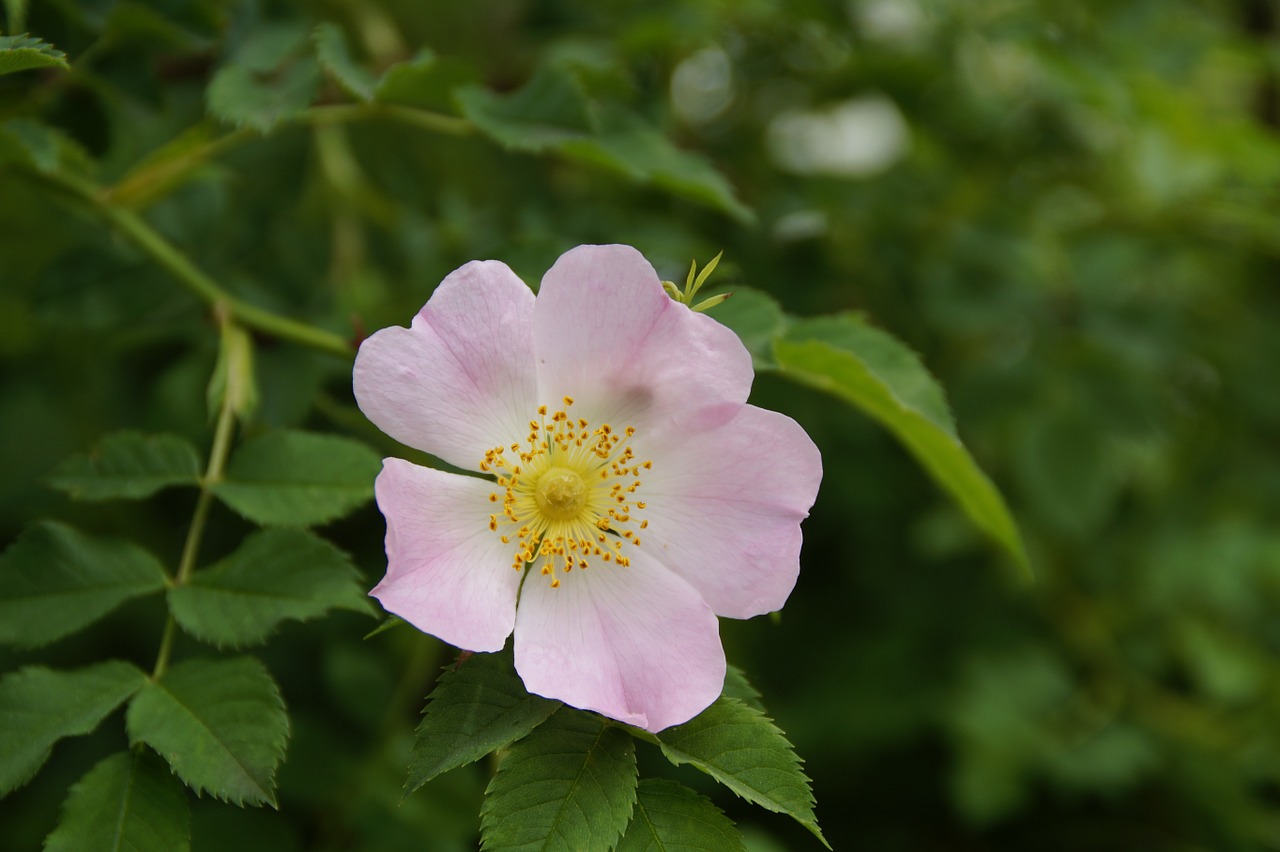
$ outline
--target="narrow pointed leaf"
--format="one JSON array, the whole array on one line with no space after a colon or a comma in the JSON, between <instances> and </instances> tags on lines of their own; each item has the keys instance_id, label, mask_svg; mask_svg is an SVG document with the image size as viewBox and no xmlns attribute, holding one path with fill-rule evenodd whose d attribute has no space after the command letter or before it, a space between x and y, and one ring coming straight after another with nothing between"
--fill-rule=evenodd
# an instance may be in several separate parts
<instances>
[{"instance_id":1,"label":"narrow pointed leaf","mask_svg":"<svg viewBox=\"0 0 1280 852\"><path fill-rule=\"evenodd\" d=\"M381 458L364 444L342 437L291 430L278 430L250 440L233 453L224 480L214 486L214 493L235 510L250 520L267 526L306 526L326 523L347 514L370 500L373 494L373 482L381 466Z\"/></svg>"},{"instance_id":2,"label":"narrow pointed leaf","mask_svg":"<svg viewBox=\"0 0 1280 852\"><path fill-rule=\"evenodd\" d=\"M190 848L190 814L186 795L181 785L154 754L143 751L115 754L101 761L71 788L63 807L60 823L45 840L44 852L187 852Z\"/></svg>"},{"instance_id":3,"label":"narrow pointed leaf","mask_svg":"<svg viewBox=\"0 0 1280 852\"><path fill-rule=\"evenodd\" d=\"M58 67L65 69L69 67L64 53L39 39L26 35L0 36L0 75L38 68Z\"/></svg>"},{"instance_id":4,"label":"narrow pointed leaf","mask_svg":"<svg viewBox=\"0 0 1280 852\"><path fill-rule=\"evenodd\" d=\"M721 251L701 270L693 284L692 295L696 295L707 280L717 267L723 255L723 251Z\"/></svg>"},{"instance_id":5,"label":"narrow pointed leaf","mask_svg":"<svg viewBox=\"0 0 1280 852\"><path fill-rule=\"evenodd\" d=\"M130 430L105 436L91 452L73 456L55 468L49 479L50 484L77 499L100 500L116 498L137 499L145 498L166 487L177 485L198 485L200 477L198 456L193 446L185 439L171 435L146 435Z\"/></svg>"},{"instance_id":6,"label":"narrow pointed leaf","mask_svg":"<svg viewBox=\"0 0 1280 852\"><path fill-rule=\"evenodd\" d=\"M637 776L633 738L592 714L564 708L509 749L487 790L481 814L482 849L486 852L513 850L520 852L575 852L612 849L630 821L636 794Z\"/></svg>"},{"instance_id":7,"label":"narrow pointed leaf","mask_svg":"<svg viewBox=\"0 0 1280 852\"><path fill-rule=\"evenodd\" d=\"M6 794L30 779L46 761L54 744L64 737L88 734L110 713L146 683L146 675L133 665L122 661L108 661L74 671L59 671L33 666L11 673L0 680L0 795Z\"/></svg>"},{"instance_id":8,"label":"narrow pointed leaf","mask_svg":"<svg viewBox=\"0 0 1280 852\"><path fill-rule=\"evenodd\" d=\"M560 707L560 702L529 694L514 670L509 651L492 654L474 654L443 674L432 692L417 730L405 790L410 793L441 773L477 760L526 736Z\"/></svg>"},{"instance_id":9,"label":"narrow pointed leaf","mask_svg":"<svg viewBox=\"0 0 1280 852\"><path fill-rule=\"evenodd\" d=\"M197 793L209 792L215 797L237 804L274 804L275 772L283 757L290 724L277 686L262 664L250 657L215 660L196 659L174 666L156 682L150 683L132 700L125 720L132 743L144 742L166 759L176 774Z\"/></svg>"},{"instance_id":10,"label":"narrow pointed leaf","mask_svg":"<svg viewBox=\"0 0 1280 852\"><path fill-rule=\"evenodd\" d=\"M83 629L128 599L163 589L167 581L163 567L152 555L129 541L91 537L61 523L47 521L32 523L0 558L0 642L27 647L42 645Z\"/></svg>"},{"instance_id":11,"label":"narrow pointed leaf","mask_svg":"<svg viewBox=\"0 0 1280 852\"><path fill-rule=\"evenodd\" d=\"M372 615L372 609L358 581L359 575L348 556L330 543L302 529L262 530L250 536L234 553L209 568L196 572L187 584L168 591L170 610L181 627L194 637L221 646L241 646L262 642L283 619L310 620L336 607Z\"/></svg>"},{"instance_id":12,"label":"narrow pointed leaf","mask_svg":"<svg viewBox=\"0 0 1280 852\"><path fill-rule=\"evenodd\" d=\"M331 23L323 23L316 28L313 36L321 65L346 91L363 101L372 100L378 80L370 71L362 66L352 57L345 36L340 28Z\"/></svg>"},{"instance_id":13,"label":"narrow pointed leaf","mask_svg":"<svg viewBox=\"0 0 1280 852\"><path fill-rule=\"evenodd\" d=\"M656 737L664 755L675 765L690 764L705 772L746 800L772 811L789 815L826 844L817 823L810 783L792 746L768 717L736 699L721 697L709 708L687 723L661 731Z\"/></svg>"},{"instance_id":14,"label":"narrow pointed leaf","mask_svg":"<svg viewBox=\"0 0 1280 852\"><path fill-rule=\"evenodd\" d=\"M1002 497L960 441L940 386L920 363L919 358L896 339L852 316L796 321L774 345L774 353L783 375L841 398L881 423L897 438L978 527L1006 551L1021 570L1029 576L1030 568L1016 525Z\"/></svg>"},{"instance_id":15,"label":"narrow pointed leaf","mask_svg":"<svg viewBox=\"0 0 1280 852\"><path fill-rule=\"evenodd\" d=\"M615 852L744 852L745 848L742 838L732 822L710 801L677 782L663 779L643 779L639 783L634 814L625 834Z\"/></svg>"}]
</instances>

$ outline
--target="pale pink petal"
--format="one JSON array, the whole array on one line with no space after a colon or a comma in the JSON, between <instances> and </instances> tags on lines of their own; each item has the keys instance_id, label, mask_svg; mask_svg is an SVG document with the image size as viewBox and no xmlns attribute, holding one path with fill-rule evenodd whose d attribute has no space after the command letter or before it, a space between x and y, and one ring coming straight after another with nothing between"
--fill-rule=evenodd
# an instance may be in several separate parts
<instances>
[{"instance_id":1,"label":"pale pink petal","mask_svg":"<svg viewBox=\"0 0 1280 852\"><path fill-rule=\"evenodd\" d=\"M506 265L492 260L467 263L444 279L409 328L391 327L380 330L362 343L354 366L354 389L358 404L367 417L386 433L407 445L429 452L459 467L475 470L487 450L524 436L537 404L532 339L533 294Z\"/></svg>"},{"instance_id":2,"label":"pale pink petal","mask_svg":"<svg viewBox=\"0 0 1280 852\"><path fill-rule=\"evenodd\" d=\"M753 377L751 358L737 336L723 325L676 302L665 293L654 269L635 248L619 245L580 246L563 254L542 280L534 312L533 326L541 401L554 406L566 395L575 399L574 414L596 423L607 419L615 426L626 422L648 432L680 419L684 413L703 406L723 404L727 415L747 398Z\"/></svg>"},{"instance_id":3,"label":"pale pink petal","mask_svg":"<svg viewBox=\"0 0 1280 852\"><path fill-rule=\"evenodd\" d=\"M690 719L711 704L722 691L726 665L716 617L691 586L634 548L630 567L602 564L561 575L561 585L553 590L545 578L532 571L521 592L515 632L515 665L528 690L655 732Z\"/></svg>"},{"instance_id":4,"label":"pale pink petal","mask_svg":"<svg viewBox=\"0 0 1280 852\"><path fill-rule=\"evenodd\" d=\"M638 495L648 506L641 514L650 523L642 535L642 548L691 584L718 615L745 618L780 609L797 581L801 543L800 524L815 500L822 473L820 453L801 426L786 416L747 404L725 425L692 432L643 450L653 461L652 469L643 473Z\"/></svg>"},{"instance_id":5,"label":"pale pink petal","mask_svg":"<svg viewBox=\"0 0 1280 852\"><path fill-rule=\"evenodd\" d=\"M423 631L465 650L487 652L500 650L513 629L521 572L512 568L513 547L502 544L497 534L488 529L493 484L484 480L425 468L400 459L387 458L375 484L376 501L387 522L386 547L388 562L387 576L370 592L386 609Z\"/></svg>"}]
</instances>

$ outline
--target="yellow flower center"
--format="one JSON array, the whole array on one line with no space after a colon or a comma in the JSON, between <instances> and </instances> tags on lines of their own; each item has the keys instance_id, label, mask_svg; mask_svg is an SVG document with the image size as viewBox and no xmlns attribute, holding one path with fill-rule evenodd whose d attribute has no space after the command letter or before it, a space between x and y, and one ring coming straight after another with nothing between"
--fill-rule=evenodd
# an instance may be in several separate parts
<instances>
[{"instance_id":1,"label":"yellow flower center","mask_svg":"<svg viewBox=\"0 0 1280 852\"><path fill-rule=\"evenodd\" d=\"M636 430L629 426L617 432L608 422L594 428L586 419L571 419L567 412L574 400L564 397L565 408L549 415L546 405L538 408L538 419L530 421L526 441L488 450L479 466L481 471L494 473L500 490L488 495L491 503L501 503L501 512L490 515L489 528L500 535L503 544L515 544L512 568L522 570L531 563L558 589L561 575L576 569L585 570L596 561L627 567L631 564L624 548L641 544L636 531L646 529L649 522L634 516L647 505L633 496L641 485L640 472L652 468L652 461L638 461L629 443Z\"/></svg>"},{"instance_id":2,"label":"yellow flower center","mask_svg":"<svg viewBox=\"0 0 1280 852\"><path fill-rule=\"evenodd\" d=\"M573 470L560 467L550 467L538 477L534 490L535 503L544 516L555 521L566 521L577 517L587 504L588 490L581 476Z\"/></svg>"}]
</instances>

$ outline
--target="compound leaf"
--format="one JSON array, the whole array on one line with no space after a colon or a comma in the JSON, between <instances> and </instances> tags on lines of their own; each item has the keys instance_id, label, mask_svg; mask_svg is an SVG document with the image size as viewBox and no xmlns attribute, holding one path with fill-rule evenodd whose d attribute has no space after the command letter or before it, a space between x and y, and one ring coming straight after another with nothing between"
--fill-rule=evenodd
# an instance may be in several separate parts
<instances>
[{"instance_id":1,"label":"compound leaf","mask_svg":"<svg viewBox=\"0 0 1280 852\"><path fill-rule=\"evenodd\" d=\"M144 742L166 759L176 774L198 794L207 791L216 797L237 804L275 804L275 772L284 755L290 725L278 687L262 664L249 656L229 659L196 659L177 664L140 691L131 702L125 721L132 743Z\"/></svg>"},{"instance_id":2,"label":"compound leaf","mask_svg":"<svg viewBox=\"0 0 1280 852\"><path fill-rule=\"evenodd\" d=\"M29 647L45 644L73 633L89 625L125 601L164 588L168 580L162 566L151 554L129 541L91 537L61 523L42 521L30 524L0 558L0 643Z\"/></svg>"},{"instance_id":3,"label":"compound leaf","mask_svg":"<svg viewBox=\"0 0 1280 852\"><path fill-rule=\"evenodd\" d=\"M72 787L63 805L61 822L45 840L44 852L186 852L190 849L190 818L189 807L183 787L153 754L141 751L115 754L100 762Z\"/></svg>"},{"instance_id":4,"label":"compound leaf","mask_svg":"<svg viewBox=\"0 0 1280 852\"><path fill-rule=\"evenodd\" d=\"M509 651L493 654L473 654L442 675L430 696L416 734L406 785L406 793L412 792L441 773L477 760L526 736L560 707L562 703L528 693L512 666L511 655Z\"/></svg>"},{"instance_id":5,"label":"compound leaf","mask_svg":"<svg viewBox=\"0 0 1280 852\"><path fill-rule=\"evenodd\" d=\"M54 744L64 737L88 734L110 713L146 683L146 675L130 663L112 660L74 671L58 671L36 666L23 668L0 679L0 789L0 795L6 794L30 779L46 761Z\"/></svg>"},{"instance_id":6,"label":"compound leaf","mask_svg":"<svg viewBox=\"0 0 1280 852\"><path fill-rule=\"evenodd\" d=\"M633 738L593 714L564 708L508 750L487 790L481 813L482 849L486 852L513 850L520 852L571 852L612 849L630 821L636 795L637 777Z\"/></svg>"},{"instance_id":7,"label":"compound leaf","mask_svg":"<svg viewBox=\"0 0 1280 852\"><path fill-rule=\"evenodd\" d=\"M250 440L233 453L224 479L213 487L214 493L235 510L250 520L263 525L306 526L325 523L347 514L368 501L373 496L373 481L380 468L381 458L365 445L347 438L290 430L277 430Z\"/></svg>"},{"instance_id":8,"label":"compound leaf","mask_svg":"<svg viewBox=\"0 0 1280 852\"><path fill-rule=\"evenodd\" d=\"M131 430L106 435L90 452L72 456L56 467L50 477L50 484L77 499L100 500L116 498L137 499L145 498L166 487L177 485L198 485L200 476L197 452L187 440L173 435L146 435Z\"/></svg>"}]
</instances>

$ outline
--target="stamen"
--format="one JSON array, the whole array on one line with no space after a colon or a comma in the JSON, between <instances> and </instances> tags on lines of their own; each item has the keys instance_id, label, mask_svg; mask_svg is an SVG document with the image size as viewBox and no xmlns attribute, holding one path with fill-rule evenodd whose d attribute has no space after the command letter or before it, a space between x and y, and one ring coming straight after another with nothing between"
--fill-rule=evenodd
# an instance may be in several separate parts
<instances>
[{"instance_id":1,"label":"stamen","mask_svg":"<svg viewBox=\"0 0 1280 852\"><path fill-rule=\"evenodd\" d=\"M486 452L479 469L493 473L501 491L488 494L490 503L497 503L501 492L502 514L490 515L490 530L498 532L502 544L514 544L512 568L524 571L532 563L553 588L560 588L560 577L589 567L588 556L625 569L631 563L622 548L640 546L634 529L647 529L648 521L634 516L647 505L631 497L641 485L640 471L652 469L652 461L639 461L629 443L638 431L629 424L617 431L607 422L594 429L586 418L570 419L566 410L551 411L544 404L537 408L538 419L529 421L524 451L519 442L508 445L520 464L509 464L502 455L507 448L500 446ZM573 397L564 396L565 410L574 404Z\"/></svg>"}]
</instances>

